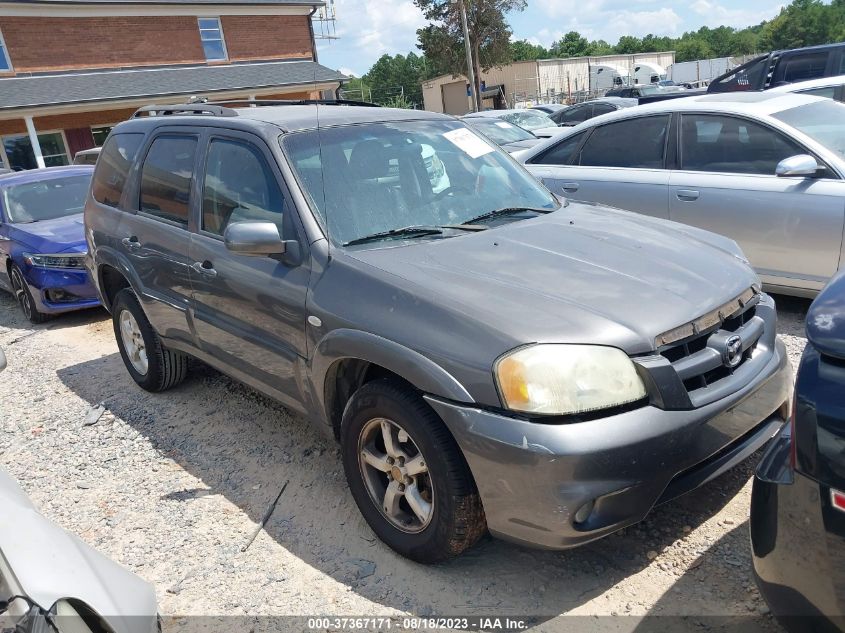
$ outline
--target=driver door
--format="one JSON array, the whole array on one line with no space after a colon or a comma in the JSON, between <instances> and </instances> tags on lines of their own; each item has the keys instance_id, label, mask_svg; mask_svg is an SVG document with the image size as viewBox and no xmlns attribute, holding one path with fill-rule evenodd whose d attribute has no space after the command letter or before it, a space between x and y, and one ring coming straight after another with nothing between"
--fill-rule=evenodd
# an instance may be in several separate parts
<instances>
[{"instance_id":1,"label":"driver door","mask_svg":"<svg viewBox=\"0 0 845 633\"><path fill-rule=\"evenodd\" d=\"M228 225L237 222L271 222L277 224L282 239L299 240L294 220L295 210L273 156L262 140L244 132L214 132L207 143L200 173L202 192L198 230L190 245L195 325L201 349L237 378L271 393L283 403L300 409L296 367L305 356L305 303L310 271L304 252L299 262L290 263L282 256L252 256L231 252L225 246L223 236Z\"/></svg>"},{"instance_id":2,"label":"driver door","mask_svg":"<svg viewBox=\"0 0 845 633\"><path fill-rule=\"evenodd\" d=\"M809 153L806 149L773 128L740 117L706 114L686 114L682 116L679 154L680 168L670 174L670 219L725 235L737 241L765 283L819 291L838 268L845 221L845 183L829 170L830 178L781 177L774 175L777 162L790 156Z\"/></svg>"}]
</instances>

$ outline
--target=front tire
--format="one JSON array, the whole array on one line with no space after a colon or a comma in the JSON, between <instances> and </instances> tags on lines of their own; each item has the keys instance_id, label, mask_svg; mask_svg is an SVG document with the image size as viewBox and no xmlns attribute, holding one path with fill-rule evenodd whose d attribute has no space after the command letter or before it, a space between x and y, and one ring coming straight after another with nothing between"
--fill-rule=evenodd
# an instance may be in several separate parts
<instances>
[{"instance_id":1,"label":"front tire","mask_svg":"<svg viewBox=\"0 0 845 633\"><path fill-rule=\"evenodd\" d=\"M123 289L116 296L112 305L112 317L115 336L121 356L128 371L137 384L144 389L151 392L160 392L171 388L182 382L187 375L188 357L183 353L166 348L146 317L134 292L129 289Z\"/></svg>"},{"instance_id":2,"label":"front tire","mask_svg":"<svg viewBox=\"0 0 845 633\"><path fill-rule=\"evenodd\" d=\"M394 381L383 379L368 383L355 392L345 409L341 425L341 449L345 473L353 496L363 516L378 537L399 554L421 563L436 563L455 557L476 543L487 532L484 512L476 486L462 453L442 421L416 392Z\"/></svg>"},{"instance_id":3,"label":"front tire","mask_svg":"<svg viewBox=\"0 0 845 633\"><path fill-rule=\"evenodd\" d=\"M36 304L23 275L21 271L16 265L12 265L11 270L11 283L15 297L19 304L25 317L34 324L38 324L43 323L49 319L49 315L42 313L37 309Z\"/></svg>"}]
</instances>

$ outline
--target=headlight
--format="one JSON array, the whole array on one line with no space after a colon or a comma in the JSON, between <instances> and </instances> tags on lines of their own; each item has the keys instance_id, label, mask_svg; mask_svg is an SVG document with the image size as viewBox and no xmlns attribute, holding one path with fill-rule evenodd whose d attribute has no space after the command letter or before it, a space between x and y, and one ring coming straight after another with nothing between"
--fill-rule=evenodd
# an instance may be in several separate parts
<instances>
[{"instance_id":1,"label":"headlight","mask_svg":"<svg viewBox=\"0 0 845 633\"><path fill-rule=\"evenodd\" d=\"M23 257L27 264L35 267L48 268L83 269L86 253L58 254L36 254L24 253Z\"/></svg>"},{"instance_id":2,"label":"headlight","mask_svg":"<svg viewBox=\"0 0 845 633\"><path fill-rule=\"evenodd\" d=\"M536 414L557 415L581 413L635 402L646 396L646 389L632 362L624 352L616 348L590 345L539 344L518 349L503 356L496 363L494 370L500 395L505 406L511 410Z\"/></svg>"}]
</instances>

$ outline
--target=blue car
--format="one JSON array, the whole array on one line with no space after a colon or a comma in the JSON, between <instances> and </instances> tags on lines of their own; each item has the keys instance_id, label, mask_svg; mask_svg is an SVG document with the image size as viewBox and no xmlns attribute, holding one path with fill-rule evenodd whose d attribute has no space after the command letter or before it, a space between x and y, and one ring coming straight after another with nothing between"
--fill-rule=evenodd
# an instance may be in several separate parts
<instances>
[{"instance_id":1,"label":"blue car","mask_svg":"<svg viewBox=\"0 0 845 633\"><path fill-rule=\"evenodd\" d=\"M84 235L83 210L93 171L91 166L74 166L34 170L0 175L0 288L14 294L27 318L34 323L41 323L51 315L97 306L100 302L84 263L87 247Z\"/></svg>"},{"instance_id":2,"label":"blue car","mask_svg":"<svg viewBox=\"0 0 845 633\"><path fill-rule=\"evenodd\" d=\"M845 631L845 273L843 269L818 296L808 311L806 329L808 342L797 375L791 422L771 444L761 460L753 483L750 522L754 570L758 584L772 611L790 632L811 631Z\"/></svg>"}]
</instances>

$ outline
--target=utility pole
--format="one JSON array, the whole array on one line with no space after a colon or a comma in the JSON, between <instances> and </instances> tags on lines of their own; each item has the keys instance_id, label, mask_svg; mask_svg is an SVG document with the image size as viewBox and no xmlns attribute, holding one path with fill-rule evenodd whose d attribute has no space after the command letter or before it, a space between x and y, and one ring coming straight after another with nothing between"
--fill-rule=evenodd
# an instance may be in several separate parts
<instances>
[{"instance_id":1,"label":"utility pole","mask_svg":"<svg viewBox=\"0 0 845 633\"><path fill-rule=\"evenodd\" d=\"M469 34L465 4L465 0L450 0L458 4L460 13L465 42L468 70L467 74L470 85L470 95L472 99L472 112L478 112L478 99L476 93L476 83L473 63L472 62L472 51Z\"/></svg>"}]
</instances>

